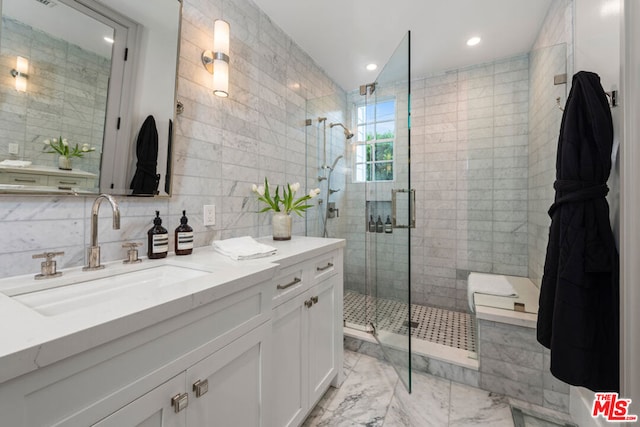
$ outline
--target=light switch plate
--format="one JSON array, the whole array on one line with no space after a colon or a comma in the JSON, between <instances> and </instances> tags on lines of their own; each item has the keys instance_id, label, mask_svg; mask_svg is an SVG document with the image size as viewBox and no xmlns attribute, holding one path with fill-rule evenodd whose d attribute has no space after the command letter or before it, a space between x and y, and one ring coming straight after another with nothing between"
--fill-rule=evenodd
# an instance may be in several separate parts
<instances>
[{"instance_id":1,"label":"light switch plate","mask_svg":"<svg viewBox=\"0 0 640 427\"><path fill-rule=\"evenodd\" d=\"M15 143L9 143L8 146L8 153L14 155L18 155L19 153L19 144Z\"/></svg>"},{"instance_id":2,"label":"light switch plate","mask_svg":"<svg viewBox=\"0 0 640 427\"><path fill-rule=\"evenodd\" d=\"M206 226L211 226L215 225L215 205L204 205L203 208L203 224Z\"/></svg>"}]
</instances>

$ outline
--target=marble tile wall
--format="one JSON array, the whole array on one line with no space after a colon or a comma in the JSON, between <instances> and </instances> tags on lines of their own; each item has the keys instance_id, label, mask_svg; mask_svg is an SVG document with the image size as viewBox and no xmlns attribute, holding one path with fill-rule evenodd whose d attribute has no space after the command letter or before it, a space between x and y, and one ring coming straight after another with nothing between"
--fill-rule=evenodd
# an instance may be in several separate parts
<instances>
[{"instance_id":1,"label":"marble tile wall","mask_svg":"<svg viewBox=\"0 0 640 427\"><path fill-rule=\"evenodd\" d=\"M469 270L508 274L527 275L527 233L526 224L528 100L528 55L523 55L488 64L484 64L412 81L411 186L416 189L417 228L411 231L411 281L413 302L458 310L467 311L466 276ZM404 241L400 236L394 236L381 251L386 256L377 258L377 262L387 263L394 279L403 279L396 267L406 265ZM378 296L393 298L403 297L400 285L382 283L378 288ZM347 265L347 285L362 291L363 272L354 267L350 277ZM364 205L365 193L360 189L354 188L348 199L355 209ZM363 231L366 225L362 210L350 221ZM362 261L365 242L359 241L351 250Z\"/></svg>"},{"instance_id":2,"label":"marble tile wall","mask_svg":"<svg viewBox=\"0 0 640 427\"><path fill-rule=\"evenodd\" d=\"M195 230L195 246L209 245L213 239L244 235L265 236L271 233L269 214L257 214L259 206L250 190L251 186L268 176L271 183L305 182L306 172L305 124L307 99L331 97L336 110L346 110L346 95L310 57L249 0L184 0L178 78L178 98L185 106L184 114L177 116L175 124L173 196L169 199L130 199L119 197L122 216L120 230L111 230L110 212L104 207L100 211L99 234L103 261L123 259L127 253L120 246L127 241L144 242L142 253L146 252L146 232L151 227L155 209L159 210L165 226L171 231L178 225L182 210L186 209L189 222ZM94 197L0 195L0 231L6 244L0 248L0 277L39 272L39 261L30 259L32 254L44 251L66 251L58 261L59 268L83 265L90 232L89 214ZM216 98L211 91L212 79L200 62L201 50L210 49L213 36L213 21L219 17L231 23L230 98ZM216 204L216 225L205 227L202 223L203 204ZM304 234L305 219L296 217L294 221L294 234Z\"/></svg>"},{"instance_id":3,"label":"marble tile wall","mask_svg":"<svg viewBox=\"0 0 640 427\"><path fill-rule=\"evenodd\" d=\"M74 158L74 168L98 174L100 162L100 147L102 142L110 64L110 60L12 19L3 17L0 47L0 66L3 70L0 85L2 100L0 107L0 122L5 135L20 146L19 154L14 158L28 160L37 165L57 167L58 155L43 153L43 140L61 136L68 139L71 145L87 143L98 150L86 154L82 159ZM20 93L15 91L15 81L8 71L16 67L16 56L22 56L29 59L28 92ZM11 158L8 152L8 142L0 145L0 159Z\"/></svg>"},{"instance_id":4,"label":"marble tile wall","mask_svg":"<svg viewBox=\"0 0 640 427\"><path fill-rule=\"evenodd\" d=\"M569 413L569 385L558 380L549 372L550 362L549 351L536 342L535 329L483 320L478 320L478 353L480 365L479 387L483 389L506 395L510 397L565 413Z\"/></svg>"}]
</instances>

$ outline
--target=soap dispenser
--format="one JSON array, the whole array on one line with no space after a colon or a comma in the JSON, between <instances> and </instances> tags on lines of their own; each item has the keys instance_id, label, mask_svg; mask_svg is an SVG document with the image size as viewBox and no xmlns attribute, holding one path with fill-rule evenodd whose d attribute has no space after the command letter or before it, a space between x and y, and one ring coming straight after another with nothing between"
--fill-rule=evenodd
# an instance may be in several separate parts
<instances>
[{"instance_id":1,"label":"soap dispenser","mask_svg":"<svg viewBox=\"0 0 640 427\"><path fill-rule=\"evenodd\" d=\"M373 218L373 215L370 215L370 217L368 225L368 231L371 232L375 232L376 230L376 226L375 222Z\"/></svg>"},{"instance_id":2,"label":"soap dispenser","mask_svg":"<svg viewBox=\"0 0 640 427\"><path fill-rule=\"evenodd\" d=\"M180 224L175 230L175 255L188 255L192 253L193 249L193 244L194 236L192 227L187 224L188 220L186 216L186 211L182 210L183 215L180 220Z\"/></svg>"},{"instance_id":3,"label":"soap dispenser","mask_svg":"<svg viewBox=\"0 0 640 427\"><path fill-rule=\"evenodd\" d=\"M380 216L378 216L376 223L376 232L378 233L382 233L384 229L384 226Z\"/></svg>"},{"instance_id":4,"label":"soap dispenser","mask_svg":"<svg viewBox=\"0 0 640 427\"><path fill-rule=\"evenodd\" d=\"M384 225L384 232L387 233L392 233L393 231L391 220L389 215L387 215L386 221Z\"/></svg>"},{"instance_id":5,"label":"soap dispenser","mask_svg":"<svg viewBox=\"0 0 640 427\"><path fill-rule=\"evenodd\" d=\"M168 251L168 241L169 239L168 232L162 225L162 220L159 216L159 211L156 211L156 217L153 221L154 225L148 232L148 259L155 259L166 258Z\"/></svg>"}]
</instances>

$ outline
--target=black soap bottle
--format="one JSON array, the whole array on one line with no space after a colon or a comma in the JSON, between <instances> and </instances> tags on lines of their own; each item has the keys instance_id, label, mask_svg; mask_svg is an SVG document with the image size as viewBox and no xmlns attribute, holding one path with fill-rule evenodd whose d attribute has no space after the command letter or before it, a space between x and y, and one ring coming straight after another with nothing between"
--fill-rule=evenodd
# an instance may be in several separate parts
<instances>
[{"instance_id":1,"label":"black soap bottle","mask_svg":"<svg viewBox=\"0 0 640 427\"><path fill-rule=\"evenodd\" d=\"M192 253L193 249L193 242L194 238L193 229L187 224L188 220L186 216L186 212L187 211L183 210L183 215L180 221L180 225L176 228L175 233L175 255L188 255Z\"/></svg>"},{"instance_id":2,"label":"black soap bottle","mask_svg":"<svg viewBox=\"0 0 640 427\"><path fill-rule=\"evenodd\" d=\"M148 232L148 259L155 259L166 258L168 251L168 241L169 239L168 232L165 228L161 226L162 222L161 218L159 216L159 211L156 211L156 216L153 221L154 225Z\"/></svg>"},{"instance_id":3,"label":"black soap bottle","mask_svg":"<svg viewBox=\"0 0 640 427\"><path fill-rule=\"evenodd\" d=\"M383 223L380 216L378 216L376 223L376 232L378 233L382 233L384 229Z\"/></svg>"},{"instance_id":4,"label":"black soap bottle","mask_svg":"<svg viewBox=\"0 0 640 427\"><path fill-rule=\"evenodd\" d=\"M393 232L392 225L389 214L384 225L384 232L387 233L391 233Z\"/></svg>"},{"instance_id":5,"label":"black soap bottle","mask_svg":"<svg viewBox=\"0 0 640 427\"><path fill-rule=\"evenodd\" d=\"M376 225L373 219L373 215L370 215L370 219L368 225L368 231L371 232L375 232L376 230Z\"/></svg>"}]
</instances>

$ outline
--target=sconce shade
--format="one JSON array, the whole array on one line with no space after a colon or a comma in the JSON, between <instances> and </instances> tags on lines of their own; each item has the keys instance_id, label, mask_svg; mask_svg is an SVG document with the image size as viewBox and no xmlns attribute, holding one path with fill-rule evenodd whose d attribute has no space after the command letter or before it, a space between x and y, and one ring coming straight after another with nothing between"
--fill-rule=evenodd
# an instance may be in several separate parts
<instances>
[{"instance_id":1,"label":"sconce shade","mask_svg":"<svg viewBox=\"0 0 640 427\"><path fill-rule=\"evenodd\" d=\"M223 97L228 97L229 73L229 65L226 61L219 59L214 59L213 68L214 66L213 81L213 91L216 96Z\"/></svg>"},{"instance_id":2,"label":"sconce shade","mask_svg":"<svg viewBox=\"0 0 640 427\"><path fill-rule=\"evenodd\" d=\"M17 91L22 92L26 92L27 88L27 78L29 63L27 59L21 56L17 56L16 63L16 69L11 70L11 74L15 79L15 87Z\"/></svg>"},{"instance_id":3,"label":"sconce shade","mask_svg":"<svg viewBox=\"0 0 640 427\"><path fill-rule=\"evenodd\" d=\"M214 20L214 32L213 53L222 53L229 56L229 50L230 28L229 24L225 21L221 20Z\"/></svg>"},{"instance_id":4,"label":"sconce shade","mask_svg":"<svg viewBox=\"0 0 640 427\"><path fill-rule=\"evenodd\" d=\"M23 57L19 56L17 56L16 65L17 72L23 74L27 74L28 72L28 67L29 63L27 59Z\"/></svg>"}]
</instances>

